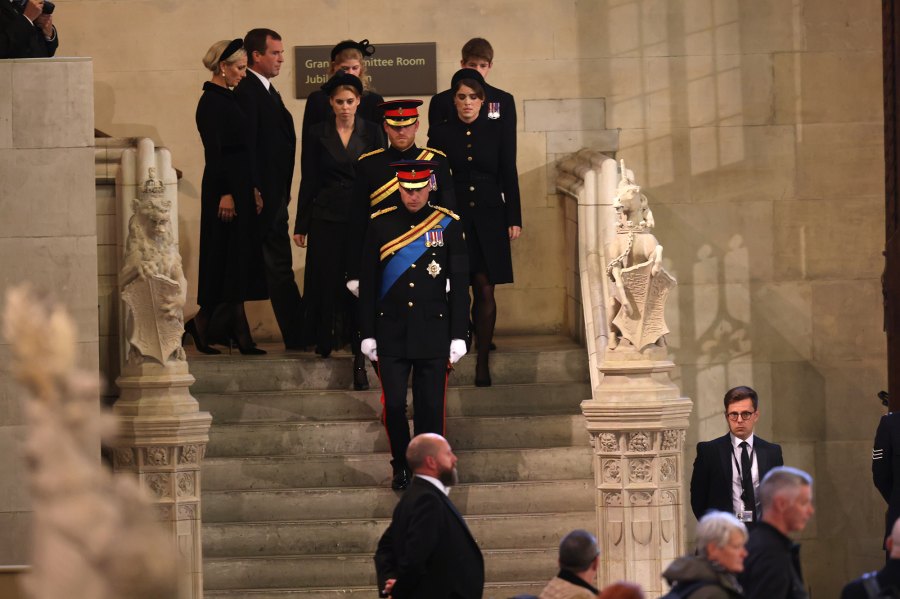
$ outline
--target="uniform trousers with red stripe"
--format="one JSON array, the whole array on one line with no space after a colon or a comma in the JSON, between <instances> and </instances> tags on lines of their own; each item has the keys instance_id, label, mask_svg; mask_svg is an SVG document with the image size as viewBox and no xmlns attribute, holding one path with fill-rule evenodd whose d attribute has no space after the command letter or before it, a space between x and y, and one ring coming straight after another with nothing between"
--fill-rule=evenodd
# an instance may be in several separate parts
<instances>
[{"instance_id":1,"label":"uniform trousers with red stripe","mask_svg":"<svg viewBox=\"0 0 900 599\"><path fill-rule=\"evenodd\" d=\"M384 409L383 420L388 435L392 457L392 464L395 471L406 466L406 450L411 438L406 412L408 382L412 371L413 418L414 434L431 433L445 435L446 416L445 411L448 374L448 358L412 359L378 355L378 367L382 388Z\"/></svg>"}]
</instances>

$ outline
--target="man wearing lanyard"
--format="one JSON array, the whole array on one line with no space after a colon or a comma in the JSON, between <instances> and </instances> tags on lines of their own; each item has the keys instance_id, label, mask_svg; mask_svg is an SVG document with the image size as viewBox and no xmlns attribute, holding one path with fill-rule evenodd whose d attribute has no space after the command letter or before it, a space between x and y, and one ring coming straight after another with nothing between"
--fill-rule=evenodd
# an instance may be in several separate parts
<instances>
[{"instance_id":1,"label":"man wearing lanyard","mask_svg":"<svg viewBox=\"0 0 900 599\"><path fill-rule=\"evenodd\" d=\"M698 520L710 509L734 513L742 522L751 523L759 520L758 484L770 469L783 465L782 451L779 445L765 441L752 432L759 417L758 396L752 388L741 386L729 390L724 396L725 416L730 430L728 434L711 441L698 443L691 481L691 508Z\"/></svg>"}]
</instances>

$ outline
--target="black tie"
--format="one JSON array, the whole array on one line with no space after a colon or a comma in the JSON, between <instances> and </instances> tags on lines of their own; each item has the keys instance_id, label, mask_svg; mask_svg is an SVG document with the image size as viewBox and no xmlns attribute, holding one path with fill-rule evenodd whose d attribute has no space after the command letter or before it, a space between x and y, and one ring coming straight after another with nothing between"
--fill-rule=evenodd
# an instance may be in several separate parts
<instances>
[{"instance_id":1,"label":"black tie","mask_svg":"<svg viewBox=\"0 0 900 599\"><path fill-rule=\"evenodd\" d=\"M744 441L740 443L741 451L741 464L742 486L743 491L741 496L744 504L745 511L752 511L754 516L754 522L756 519L756 503L754 490L752 480L752 465L748 449L748 443Z\"/></svg>"},{"instance_id":2,"label":"black tie","mask_svg":"<svg viewBox=\"0 0 900 599\"><path fill-rule=\"evenodd\" d=\"M270 84L269 88L269 92L279 105L282 103L280 95L276 90L273 85Z\"/></svg>"}]
</instances>

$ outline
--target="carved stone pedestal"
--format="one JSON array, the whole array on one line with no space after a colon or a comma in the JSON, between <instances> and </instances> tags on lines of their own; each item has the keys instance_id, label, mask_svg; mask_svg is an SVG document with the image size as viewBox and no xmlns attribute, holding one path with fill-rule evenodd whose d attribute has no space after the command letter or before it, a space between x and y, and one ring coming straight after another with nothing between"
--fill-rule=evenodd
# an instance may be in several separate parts
<instances>
[{"instance_id":1,"label":"carved stone pedestal","mask_svg":"<svg viewBox=\"0 0 900 599\"><path fill-rule=\"evenodd\" d=\"M127 364L117 382L122 394L113 409L121 421L121 428L115 444L114 471L136 474L140 483L154 497L159 518L169 529L178 566L179 597L197 599L202 597L202 576L200 492L200 467L207 443L211 417L209 413L199 411L198 403L189 393L188 389L195 379L189 372L186 361L171 361L165 366L148 361L142 364Z\"/></svg>"},{"instance_id":2,"label":"carved stone pedestal","mask_svg":"<svg viewBox=\"0 0 900 599\"><path fill-rule=\"evenodd\" d=\"M622 579L639 583L650 597L658 596L666 587L660 575L667 564L684 552L683 527L684 438L693 402L680 396L680 390L669 378L674 366L662 348L649 348L640 353L625 345L613 350L607 350L600 367L602 378L593 395L594 399L581 403L594 452L593 463L597 490L598 538L602 548L601 583L605 585Z\"/></svg>"}]
</instances>

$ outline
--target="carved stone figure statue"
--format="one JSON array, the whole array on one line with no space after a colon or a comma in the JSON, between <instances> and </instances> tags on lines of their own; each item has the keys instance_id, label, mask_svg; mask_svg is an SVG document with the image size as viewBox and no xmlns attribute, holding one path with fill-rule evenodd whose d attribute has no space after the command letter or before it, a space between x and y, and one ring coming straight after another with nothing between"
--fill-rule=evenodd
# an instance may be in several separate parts
<instances>
[{"instance_id":1,"label":"carved stone figure statue","mask_svg":"<svg viewBox=\"0 0 900 599\"><path fill-rule=\"evenodd\" d=\"M166 198L162 181L156 178L156 169L150 166L147 179L132 203L133 214L129 220L123 268L120 275L121 295L128 308L126 323L126 334L129 344L128 359L129 363L140 363L148 356L163 365L170 360L185 360L180 340L184 330L183 309L186 299L187 285L171 224L171 201Z\"/></svg>"},{"instance_id":2,"label":"carved stone figure statue","mask_svg":"<svg viewBox=\"0 0 900 599\"><path fill-rule=\"evenodd\" d=\"M607 255L613 257L606 269L610 301L607 307L607 319L610 331L608 349L616 349L623 340L639 351L649 345L665 346L664 335L669 332L664 319L664 307L668 292L677 282L662 267L662 247L650 230L656 225L646 197L640 192L641 188L628 176L623 159L621 165L621 176L613 206L616 210L616 234L607 247Z\"/></svg>"}]
</instances>

